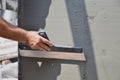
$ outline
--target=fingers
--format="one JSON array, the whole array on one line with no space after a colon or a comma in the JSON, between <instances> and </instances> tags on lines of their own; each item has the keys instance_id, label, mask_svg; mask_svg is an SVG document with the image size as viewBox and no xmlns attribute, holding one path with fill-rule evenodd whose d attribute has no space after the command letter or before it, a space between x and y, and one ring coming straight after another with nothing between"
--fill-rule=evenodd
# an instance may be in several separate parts
<instances>
[{"instance_id":1,"label":"fingers","mask_svg":"<svg viewBox=\"0 0 120 80\"><path fill-rule=\"evenodd\" d=\"M42 37L41 36L40 42L42 43L39 43L39 46L43 49L49 51L52 46L52 43L48 40Z\"/></svg>"},{"instance_id":2,"label":"fingers","mask_svg":"<svg viewBox=\"0 0 120 80\"><path fill-rule=\"evenodd\" d=\"M50 49L50 47L43 43L40 43L39 46L41 50L45 50L49 51Z\"/></svg>"},{"instance_id":3,"label":"fingers","mask_svg":"<svg viewBox=\"0 0 120 80\"><path fill-rule=\"evenodd\" d=\"M33 49L37 49L43 51L49 51L52 45L52 43L48 40L46 39L41 36L39 36L37 32L32 32L34 31L30 32L29 32L27 36L28 40L27 42L29 46Z\"/></svg>"},{"instance_id":4,"label":"fingers","mask_svg":"<svg viewBox=\"0 0 120 80\"><path fill-rule=\"evenodd\" d=\"M48 40L40 36L39 40L36 42L35 41L35 45L34 43L31 48L36 49L43 51L49 51L52 45L52 43Z\"/></svg>"},{"instance_id":5,"label":"fingers","mask_svg":"<svg viewBox=\"0 0 120 80\"><path fill-rule=\"evenodd\" d=\"M52 47L52 43L48 40L42 37L41 38L41 42L48 46L48 47Z\"/></svg>"}]
</instances>

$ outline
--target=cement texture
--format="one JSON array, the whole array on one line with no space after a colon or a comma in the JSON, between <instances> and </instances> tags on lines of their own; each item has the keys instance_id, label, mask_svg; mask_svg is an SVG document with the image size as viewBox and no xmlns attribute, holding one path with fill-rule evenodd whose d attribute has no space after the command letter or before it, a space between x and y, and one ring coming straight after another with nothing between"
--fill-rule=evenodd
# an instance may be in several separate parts
<instances>
[{"instance_id":1,"label":"cement texture","mask_svg":"<svg viewBox=\"0 0 120 80\"><path fill-rule=\"evenodd\" d=\"M27 27L26 29L35 30L39 31L39 25L42 25L47 33L51 41L56 45L68 46L72 46L83 47L87 60L87 62L66 61L62 60L35 60L35 63L34 59L23 58L23 63L24 65L22 66L23 70L22 75L26 80L32 80L37 74L37 76L36 80L120 80L120 69L119 71L120 65L120 36L119 38L120 30L120 1L118 0L48 0L50 1L45 0L41 0L39 1L44 2L44 5L37 5L41 3L34 4L36 0L32 3L32 2L28 0L24 0L26 5L24 6L25 10L26 10L23 17L23 21L22 25ZM44 24L41 23L41 18L45 18L43 20ZM24 76L28 75L29 77L27 78ZM33 26L38 26L35 28L31 26ZM28 63L29 64L25 65L27 61ZM31 6L32 4L36 6ZM33 65L31 66L32 63L34 63ZM29 6L27 6L28 3ZM33 78L31 76L32 74ZM45 16L42 15L44 14Z\"/></svg>"}]
</instances>

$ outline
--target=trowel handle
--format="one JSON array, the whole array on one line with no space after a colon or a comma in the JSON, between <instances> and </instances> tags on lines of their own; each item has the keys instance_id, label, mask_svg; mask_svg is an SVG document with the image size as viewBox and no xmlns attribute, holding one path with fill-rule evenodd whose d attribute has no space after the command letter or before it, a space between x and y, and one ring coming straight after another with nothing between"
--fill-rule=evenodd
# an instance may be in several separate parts
<instances>
[{"instance_id":1,"label":"trowel handle","mask_svg":"<svg viewBox=\"0 0 120 80\"><path fill-rule=\"evenodd\" d=\"M39 35L49 40L48 36L47 36L46 32L39 32Z\"/></svg>"}]
</instances>

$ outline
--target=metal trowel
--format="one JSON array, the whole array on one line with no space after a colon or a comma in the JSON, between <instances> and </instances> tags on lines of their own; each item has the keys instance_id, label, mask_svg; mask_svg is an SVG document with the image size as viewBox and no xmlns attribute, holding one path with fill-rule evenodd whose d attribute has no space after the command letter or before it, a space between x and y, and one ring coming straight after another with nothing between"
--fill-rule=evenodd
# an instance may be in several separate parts
<instances>
[{"instance_id":1,"label":"metal trowel","mask_svg":"<svg viewBox=\"0 0 120 80\"><path fill-rule=\"evenodd\" d=\"M79 47L73 47L65 46L67 47L63 46L58 46L54 45L52 46L50 51L41 51L32 49L28 46L24 44L19 43L21 44L19 44L20 52L20 56L23 57L27 57L42 58L55 59L70 60L82 61L86 61L85 54L84 56L83 48ZM49 39L45 31L41 31L40 33L39 31L39 35L49 40Z\"/></svg>"}]
</instances>

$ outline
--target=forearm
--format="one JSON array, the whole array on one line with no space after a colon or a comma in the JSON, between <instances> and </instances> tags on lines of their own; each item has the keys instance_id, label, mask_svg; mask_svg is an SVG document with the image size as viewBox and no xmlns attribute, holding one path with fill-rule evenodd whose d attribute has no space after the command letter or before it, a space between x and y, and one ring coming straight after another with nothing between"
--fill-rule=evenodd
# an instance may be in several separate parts
<instances>
[{"instance_id":1,"label":"forearm","mask_svg":"<svg viewBox=\"0 0 120 80\"><path fill-rule=\"evenodd\" d=\"M52 43L48 40L38 35L38 32L31 31L27 31L23 29L17 27L5 21L4 19L0 18L0 36L6 38L18 41L24 43L28 44L31 48L41 50L50 50L50 48L52 45Z\"/></svg>"},{"instance_id":2,"label":"forearm","mask_svg":"<svg viewBox=\"0 0 120 80\"><path fill-rule=\"evenodd\" d=\"M19 28L7 22L1 18L0 19L0 36L6 38L18 41L23 43L27 43L27 39L26 34L27 36L27 31Z\"/></svg>"}]
</instances>

